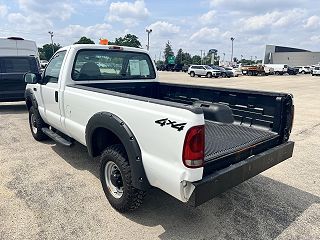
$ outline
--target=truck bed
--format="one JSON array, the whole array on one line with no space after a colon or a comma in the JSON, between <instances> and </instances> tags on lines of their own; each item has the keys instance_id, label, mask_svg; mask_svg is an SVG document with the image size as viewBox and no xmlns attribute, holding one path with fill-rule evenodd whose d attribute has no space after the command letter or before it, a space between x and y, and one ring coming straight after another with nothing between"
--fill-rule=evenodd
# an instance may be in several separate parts
<instances>
[{"instance_id":1,"label":"truck bed","mask_svg":"<svg viewBox=\"0 0 320 240\"><path fill-rule=\"evenodd\" d=\"M212 161L222 156L228 155L267 141L278 137L279 135L273 132L240 125L221 123L205 120L205 162Z\"/></svg>"},{"instance_id":2,"label":"truck bed","mask_svg":"<svg viewBox=\"0 0 320 240\"><path fill-rule=\"evenodd\" d=\"M290 129L285 128L290 124L292 112L292 99L288 94L251 91L208 87L149 82L150 83L96 83L76 85L72 86L78 88L145 101L159 104L163 104L174 107L183 108L199 113L199 108L201 112L210 111L210 106L216 104L228 107L232 119L231 123L228 119L215 119L214 114L204 114L205 118L205 158L204 175L208 174L231 165L259 153L276 146L288 140Z\"/></svg>"}]
</instances>

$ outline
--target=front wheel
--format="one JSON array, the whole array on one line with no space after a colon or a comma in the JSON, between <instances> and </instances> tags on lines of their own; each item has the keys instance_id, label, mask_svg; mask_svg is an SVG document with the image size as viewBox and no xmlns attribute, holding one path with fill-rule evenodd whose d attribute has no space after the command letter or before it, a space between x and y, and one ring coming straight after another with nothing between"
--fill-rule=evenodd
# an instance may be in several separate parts
<instances>
[{"instance_id":1,"label":"front wheel","mask_svg":"<svg viewBox=\"0 0 320 240\"><path fill-rule=\"evenodd\" d=\"M38 141L42 141L48 139L48 136L46 135L42 132L42 128L47 127L47 125L42 119L37 109L36 109L32 106L29 111L29 124L31 131L32 134L35 140L36 139Z\"/></svg>"},{"instance_id":2,"label":"front wheel","mask_svg":"<svg viewBox=\"0 0 320 240\"><path fill-rule=\"evenodd\" d=\"M194 72L190 72L190 76L193 77L195 77L195 73Z\"/></svg>"},{"instance_id":3,"label":"front wheel","mask_svg":"<svg viewBox=\"0 0 320 240\"><path fill-rule=\"evenodd\" d=\"M113 208L120 212L126 212L138 208L142 203L145 193L145 192L134 187L133 187L132 183L131 170L124 147L118 144L106 148L101 157L100 178L104 192L109 202Z\"/></svg>"},{"instance_id":4,"label":"front wheel","mask_svg":"<svg viewBox=\"0 0 320 240\"><path fill-rule=\"evenodd\" d=\"M206 75L207 78L212 78L212 73L208 72Z\"/></svg>"}]
</instances>

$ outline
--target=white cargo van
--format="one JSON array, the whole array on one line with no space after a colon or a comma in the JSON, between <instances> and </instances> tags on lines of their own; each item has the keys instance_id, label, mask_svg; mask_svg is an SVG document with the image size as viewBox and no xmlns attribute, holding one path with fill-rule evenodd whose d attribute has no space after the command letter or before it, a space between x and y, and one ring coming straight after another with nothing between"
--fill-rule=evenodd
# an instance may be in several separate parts
<instances>
[{"instance_id":1,"label":"white cargo van","mask_svg":"<svg viewBox=\"0 0 320 240\"><path fill-rule=\"evenodd\" d=\"M274 74L278 75L282 75L286 73L287 73L288 69L288 66L285 64L265 64L265 66L269 68L273 68L274 70Z\"/></svg>"},{"instance_id":2,"label":"white cargo van","mask_svg":"<svg viewBox=\"0 0 320 240\"><path fill-rule=\"evenodd\" d=\"M7 38L0 38L0 56L35 56L39 61L39 56L38 49L35 42L30 40L24 40L23 38L17 37L11 37Z\"/></svg>"}]
</instances>

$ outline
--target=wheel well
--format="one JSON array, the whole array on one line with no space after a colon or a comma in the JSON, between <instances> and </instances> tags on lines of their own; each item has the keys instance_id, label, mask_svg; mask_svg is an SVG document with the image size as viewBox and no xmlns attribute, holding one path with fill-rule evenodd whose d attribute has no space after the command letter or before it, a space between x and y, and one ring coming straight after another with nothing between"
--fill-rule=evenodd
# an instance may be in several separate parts
<instances>
[{"instance_id":1,"label":"wheel well","mask_svg":"<svg viewBox=\"0 0 320 240\"><path fill-rule=\"evenodd\" d=\"M92 155L95 157L101 155L102 152L109 146L116 144L123 144L117 135L112 132L112 131L105 128L98 127L100 128L95 129L92 135Z\"/></svg>"},{"instance_id":2,"label":"wheel well","mask_svg":"<svg viewBox=\"0 0 320 240\"><path fill-rule=\"evenodd\" d=\"M31 99L29 98L27 98L26 103L27 108L29 111L32 106L33 105Z\"/></svg>"}]
</instances>

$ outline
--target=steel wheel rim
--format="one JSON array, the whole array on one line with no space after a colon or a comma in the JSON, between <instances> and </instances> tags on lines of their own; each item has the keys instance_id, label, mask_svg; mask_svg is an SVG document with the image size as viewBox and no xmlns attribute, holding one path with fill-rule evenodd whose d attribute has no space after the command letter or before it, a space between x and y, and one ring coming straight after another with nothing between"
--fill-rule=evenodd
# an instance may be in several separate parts
<instances>
[{"instance_id":1,"label":"steel wheel rim","mask_svg":"<svg viewBox=\"0 0 320 240\"><path fill-rule=\"evenodd\" d=\"M105 170L105 179L107 187L109 191L112 196L118 199L122 197L123 193L123 187L118 188L118 187L113 184L111 180L111 177L114 171L119 171L122 180L122 178L121 173L118 167L114 162L110 161L106 163Z\"/></svg>"},{"instance_id":2,"label":"steel wheel rim","mask_svg":"<svg viewBox=\"0 0 320 240\"><path fill-rule=\"evenodd\" d=\"M37 134L38 128L37 130L36 118L33 112L31 115L30 121L31 123L31 127L34 134Z\"/></svg>"}]
</instances>

